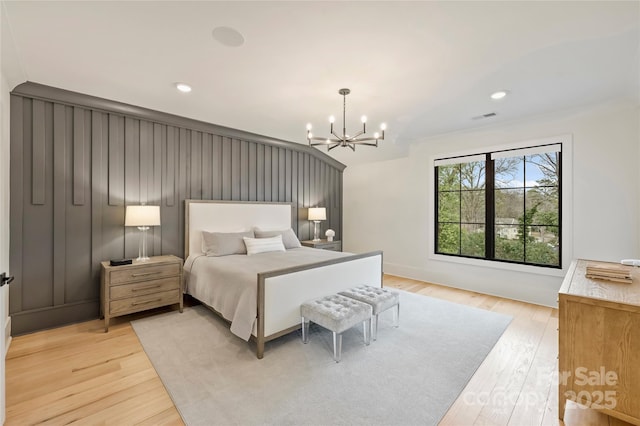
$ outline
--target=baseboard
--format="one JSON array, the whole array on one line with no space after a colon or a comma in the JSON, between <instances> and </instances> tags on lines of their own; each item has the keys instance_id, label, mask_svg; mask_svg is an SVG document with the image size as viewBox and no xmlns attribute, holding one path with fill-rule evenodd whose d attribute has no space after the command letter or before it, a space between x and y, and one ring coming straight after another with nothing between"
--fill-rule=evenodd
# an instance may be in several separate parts
<instances>
[{"instance_id":1,"label":"baseboard","mask_svg":"<svg viewBox=\"0 0 640 426\"><path fill-rule=\"evenodd\" d=\"M27 311L15 312L12 315L12 332L16 336L37 331L53 328L69 324L95 319L99 317L99 300L91 300L50 307Z\"/></svg>"},{"instance_id":2,"label":"baseboard","mask_svg":"<svg viewBox=\"0 0 640 426\"><path fill-rule=\"evenodd\" d=\"M387 274L437 285L485 294L490 296L494 296L527 303L556 309L558 308L557 304L548 304L533 300L527 300L523 298L514 297L510 295L496 293L485 290L481 288L463 286L437 282L426 277L427 273L424 269L403 265L384 262L384 273Z\"/></svg>"}]
</instances>

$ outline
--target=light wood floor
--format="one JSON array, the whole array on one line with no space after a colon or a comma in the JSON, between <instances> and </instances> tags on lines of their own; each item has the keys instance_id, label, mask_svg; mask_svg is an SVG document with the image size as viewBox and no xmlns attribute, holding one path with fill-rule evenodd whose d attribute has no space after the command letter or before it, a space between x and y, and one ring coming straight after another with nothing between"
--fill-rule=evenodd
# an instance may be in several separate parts
<instances>
[{"instance_id":1,"label":"light wood floor","mask_svg":"<svg viewBox=\"0 0 640 426\"><path fill-rule=\"evenodd\" d=\"M103 322L97 320L13 338L6 360L7 425L44 424L105 424L182 425L182 420L140 344L129 322L133 318L155 314L151 312L113 319L109 333L103 333ZM442 421L441 425L562 425L557 418L557 388L552 377L557 368L557 310L491 296L444 287L392 276L385 276L385 285L454 302L511 315L513 320L503 335ZM627 425L601 414L572 406L565 416L566 425Z\"/></svg>"}]
</instances>

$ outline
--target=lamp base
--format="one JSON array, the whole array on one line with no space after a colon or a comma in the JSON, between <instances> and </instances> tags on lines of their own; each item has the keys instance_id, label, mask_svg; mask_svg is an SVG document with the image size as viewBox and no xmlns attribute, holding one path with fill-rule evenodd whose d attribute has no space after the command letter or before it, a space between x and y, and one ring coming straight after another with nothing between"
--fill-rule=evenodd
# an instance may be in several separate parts
<instances>
[{"instance_id":1,"label":"lamp base","mask_svg":"<svg viewBox=\"0 0 640 426\"><path fill-rule=\"evenodd\" d=\"M321 221L314 220L314 237L312 241L316 242L320 241L319 235L319 231L318 226L320 222Z\"/></svg>"},{"instance_id":2,"label":"lamp base","mask_svg":"<svg viewBox=\"0 0 640 426\"><path fill-rule=\"evenodd\" d=\"M150 260L150 257L148 257L146 247L147 249L147 232L150 227L146 226L141 226L137 228L142 232L140 232L139 247L139 255L136 259L137 262L145 262Z\"/></svg>"}]
</instances>

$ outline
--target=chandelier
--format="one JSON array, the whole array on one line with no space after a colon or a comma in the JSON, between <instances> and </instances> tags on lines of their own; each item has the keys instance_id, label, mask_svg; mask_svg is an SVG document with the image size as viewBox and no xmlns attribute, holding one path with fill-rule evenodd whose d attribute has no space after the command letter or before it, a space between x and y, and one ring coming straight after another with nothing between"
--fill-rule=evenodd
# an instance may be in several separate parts
<instances>
[{"instance_id":1,"label":"chandelier","mask_svg":"<svg viewBox=\"0 0 640 426\"><path fill-rule=\"evenodd\" d=\"M316 146L320 145L327 146L327 151L339 146L344 147L348 147L355 151L355 146L358 145L378 146L378 140L384 140L384 133L386 129L386 124L382 123L380 127L381 133L375 132L372 137L366 137L366 125L367 117L363 115L361 119L363 129L354 135L350 135L346 133L346 97L351 91L347 88L342 88L338 93L343 96L343 126L341 135L335 133L334 128L335 116L329 116L331 138L313 136L311 131L312 127L311 123L307 124L307 139L310 146Z\"/></svg>"}]
</instances>

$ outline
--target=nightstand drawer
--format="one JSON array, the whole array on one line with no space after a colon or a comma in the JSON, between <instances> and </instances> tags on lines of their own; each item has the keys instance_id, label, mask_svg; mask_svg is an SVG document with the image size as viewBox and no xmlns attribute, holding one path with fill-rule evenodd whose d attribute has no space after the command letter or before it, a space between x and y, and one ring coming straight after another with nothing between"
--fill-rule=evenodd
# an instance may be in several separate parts
<instances>
[{"instance_id":1,"label":"nightstand drawer","mask_svg":"<svg viewBox=\"0 0 640 426\"><path fill-rule=\"evenodd\" d=\"M336 251L341 251L341 242L335 242L331 243L327 243L317 248L321 248L325 250Z\"/></svg>"},{"instance_id":2,"label":"nightstand drawer","mask_svg":"<svg viewBox=\"0 0 640 426\"><path fill-rule=\"evenodd\" d=\"M113 286L110 287L110 299L120 299L130 297L134 297L153 293L157 293L176 289L180 289L180 278L178 276L174 277L153 280L121 285Z\"/></svg>"},{"instance_id":3,"label":"nightstand drawer","mask_svg":"<svg viewBox=\"0 0 640 426\"><path fill-rule=\"evenodd\" d=\"M181 265L173 263L175 264L163 265L146 265L136 268L129 268L121 270L115 270L111 272L109 285L113 285L166 277L177 276L181 274Z\"/></svg>"},{"instance_id":4,"label":"nightstand drawer","mask_svg":"<svg viewBox=\"0 0 640 426\"><path fill-rule=\"evenodd\" d=\"M167 305L180 302L179 289L161 292L124 299L112 301L110 303L109 310L109 314L114 316L125 314Z\"/></svg>"}]
</instances>

